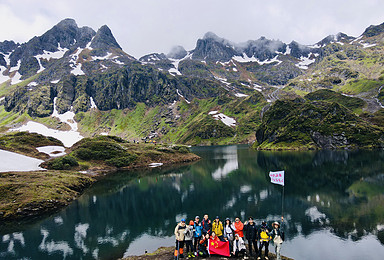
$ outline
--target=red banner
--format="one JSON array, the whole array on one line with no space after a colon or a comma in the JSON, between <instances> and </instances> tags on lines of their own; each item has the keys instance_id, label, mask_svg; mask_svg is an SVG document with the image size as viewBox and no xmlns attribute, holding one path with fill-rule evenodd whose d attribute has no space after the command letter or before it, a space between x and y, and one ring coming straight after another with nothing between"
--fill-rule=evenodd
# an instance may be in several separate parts
<instances>
[{"instance_id":1,"label":"red banner","mask_svg":"<svg viewBox=\"0 0 384 260\"><path fill-rule=\"evenodd\" d=\"M217 241L209 239L208 242L208 250L209 254L215 254L230 257L230 253L229 242L227 241L228 242Z\"/></svg>"}]
</instances>

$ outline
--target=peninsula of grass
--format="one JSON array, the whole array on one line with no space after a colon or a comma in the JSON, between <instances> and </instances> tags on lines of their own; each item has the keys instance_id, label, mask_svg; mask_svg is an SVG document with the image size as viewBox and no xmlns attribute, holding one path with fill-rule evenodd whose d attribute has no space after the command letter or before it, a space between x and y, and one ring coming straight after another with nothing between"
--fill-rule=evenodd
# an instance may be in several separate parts
<instances>
[{"instance_id":1,"label":"peninsula of grass","mask_svg":"<svg viewBox=\"0 0 384 260\"><path fill-rule=\"evenodd\" d=\"M120 169L126 169L142 167L147 167L151 164L155 163L165 165L180 163L191 162L199 159L199 157L192 153L187 146L179 145L168 145L149 143L131 143L121 138L114 136L100 136L92 138L85 138L78 142L70 149L70 153L66 156L47 161L41 165L49 170L87 170L95 172L100 171L110 171Z\"/></svg>"},{"instance_id":2,"label":"peninsula of grass","mask_svg":"<svg viewBox=\"0 0 384 260\"><path fill-rule=\"evenodd\" d=\"M53 172L49 171L38 171L34 172L14 172L0 173L0 221L3 222L19 220L30 220L36 217L56 212L77 198L87 188L95 181L95 178L83 174L71 172L57 171Z\"/></svg>"}]
</instances>

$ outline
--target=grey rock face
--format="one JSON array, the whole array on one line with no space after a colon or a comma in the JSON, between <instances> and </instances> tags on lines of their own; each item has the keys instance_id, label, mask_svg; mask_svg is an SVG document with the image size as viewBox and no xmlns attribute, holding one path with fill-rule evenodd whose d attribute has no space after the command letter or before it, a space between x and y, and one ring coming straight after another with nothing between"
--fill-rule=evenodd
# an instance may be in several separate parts
<instances>
[{"instance_id":1,"label":"grey rock face","mask_svg":"<svg viewBox=\"0 0 384 260\"><path fill-rule=\"evenodd\" d=\"M91 48L100 49L105 49L111 47L121 49L120 45L118 44L111 31L109 27L105 25L101 26L103 27L100 27L91 43Z\"/></svg>"},{"instance_id":2,"label":"grey rock face","mask_svg":"<svg viewBox=\"0 0 384 260\"><path fill-rule=\"evenodd\" d=\"M286 44L280 41L269 40L264 37L261 37L261 38L255 41L248 41L245 45L240 43L240 47L238 49L239 52L244 52L248 57L252 57L253 56L261 61L263 61L274 58L277 54L277 52L284 53L286 50Z\"/></svg>"},{"instance_id":3,"label":"grey rock face","mask_svg":"<svg viewBox=\"0 0 384 260\"><path fill-rule=\"evenodd\" d=\"M163 53L151 53L153 54L149 54L144 56L139 59L140 62L155 62L163 60L166 60L167 58L165 54Z\"/></svg>"},{"instance_id":4,"label":"grey rock face","mask_svg":"<svg viewBox=\"0 0 384 260\"><path fill-rule=\"evenodd\" d=\"M196 48L194 49L192 57L193 59L213 61L220 61L225 62L231 60L233 56L239 54L235 50L233 45L228 41L224 39L219 37L212 33L207 33L203 39L199 39L197 42Z\"/></svg>"}]
</instances>

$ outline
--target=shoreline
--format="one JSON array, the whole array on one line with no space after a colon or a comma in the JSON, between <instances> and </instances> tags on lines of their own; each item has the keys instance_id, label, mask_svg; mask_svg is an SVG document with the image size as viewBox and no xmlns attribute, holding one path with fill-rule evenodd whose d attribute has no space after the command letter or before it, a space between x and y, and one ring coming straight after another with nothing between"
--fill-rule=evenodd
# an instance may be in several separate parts
<instances>
[{"instance_id":1,"label":"shoreline","mask_svg":"<svg viewBox=\"0 0 384 260\"><path fill-rule=\"evenodd\" d=\"M171 154L157 151L157 155L151 158L147 157L143 157L133 164L125 167L114 167L106 164L102 161L89 161L90 167L83 170L79 167L71 170L52 170L22 171L0 172L0 205L0 231L12 225L18 225L22 222L25 223L38 221L42 217L51 215L59 211L68 206L71 202L76 200L88 189L95 183L107 176L118 171L127 171L139 169L151 169L151 163L158 167L168 167L179 164L187 164L195 162L202 158L192 153L183 153L175 152ZM153 149L153 147L143 145L144 149Z\"/></svg>"},{"instance_id":2,"label":"shoreline","mask_svg":"<svg viewBox=\"0 0 384 260\"><path fill-rule=\"evenodd\" d=\"M159 247L158 249L151 253L147 253L142 255L136 256L131 256L120 258L118 259L121 260L166 260L173 259L173 252L175 249L174 245L173 247ZM233 257L228 257L216 255L211 255L210 254L209 259L221 259L219 260L228 259L233 259ZM276 256L273 252L269 252L268 256L270 260L275 260ZM281 258L283 260L295 260L293 259L282 255ZM183 259L207 259L201 257L191 258L186 257ZM254 257L250 257L247 259L255 259ZM248 247L247 243L246 245L247 249ZM264 250L262 255L264 256Z\"/></svg>"}]
</instances>

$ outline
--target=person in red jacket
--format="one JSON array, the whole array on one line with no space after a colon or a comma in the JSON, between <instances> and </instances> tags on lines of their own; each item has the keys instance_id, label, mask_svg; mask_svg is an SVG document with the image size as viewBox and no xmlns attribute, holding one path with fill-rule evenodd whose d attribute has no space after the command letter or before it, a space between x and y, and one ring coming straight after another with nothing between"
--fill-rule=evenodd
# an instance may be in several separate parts
<instances>
[{"instance_id":1,"label":"person in red jacket","mask_svg":"<svg viewBox=\"0 0 384 260\"><path fill-rule=\"evenodd\" d=\"M233 224L233 225L235 229L235 234L237 234L240 236L238 237L244 238L244 232L243 234L244 225L240 220L239 218L236 218L234 223Z\"/></svg>"}]
</instances>

